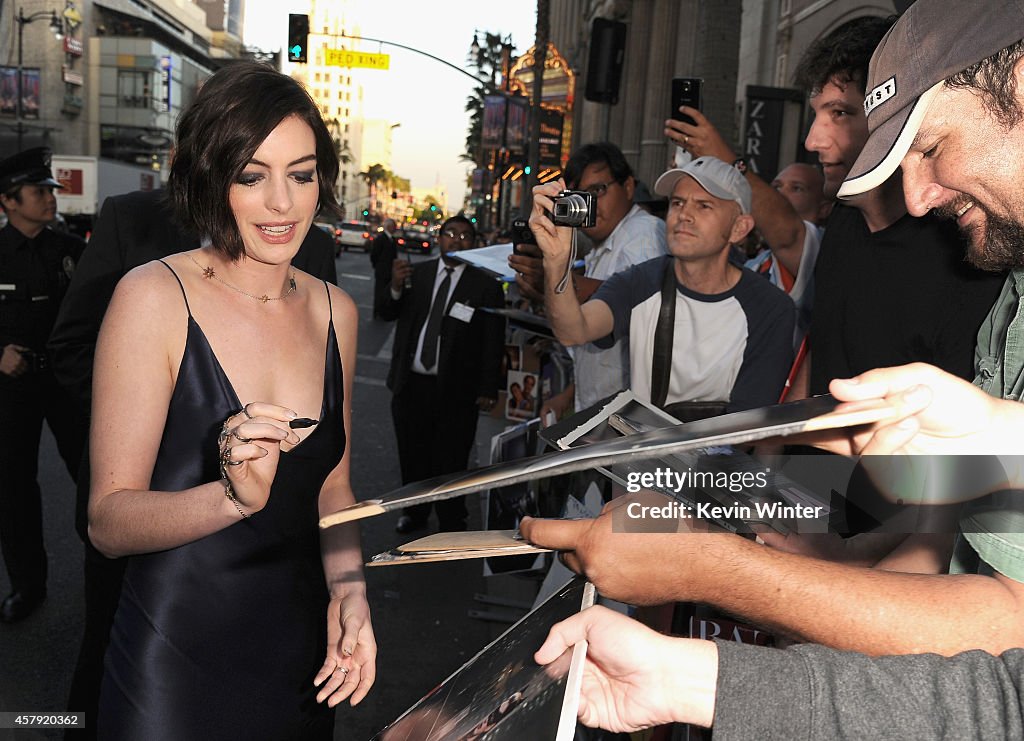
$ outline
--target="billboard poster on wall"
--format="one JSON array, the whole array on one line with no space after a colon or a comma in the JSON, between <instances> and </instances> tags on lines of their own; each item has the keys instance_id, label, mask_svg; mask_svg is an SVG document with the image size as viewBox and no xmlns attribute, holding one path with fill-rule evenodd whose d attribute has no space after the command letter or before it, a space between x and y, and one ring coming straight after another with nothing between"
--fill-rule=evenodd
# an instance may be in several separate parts
<instances>
[{"instance_id":1,"label":"billboard poster on wall","mask_svg":"<svg viewBox=\"0 0 1024 741\"><path fill-rule=\"evenodd\" d=\"M0 66L0 114L4 115L15 116L17 111L17 68L8 66Z\"/></svg>"},{"instance_id":2,"label":"billboard poster on wall","mask_svg":"<svg viewBox=\"0 0 1024 741\"><path fill-rule=\"evenodd\" d=\"M561 163L561 157L563 126L563 116L560 112L542 107L541 114L539 145L539 166L546 167L559 167Z\"/></svg>"},{"instance_id":3,"label":"billboard poster on wall","mask_svg":"<svg viewBox=\"0 0 1024 741\"><path fill-rule=\"evenodd\" d=\"M40 113L40 104L41 70L38 68L22 68L22 118L34 120L39 119Z\"/></svg>"},{"instance_id":4,"label":"billboard poster on wall","mask_svg":"<svg viewBox=\"0 0 1024 741\"><path fill-rule=\"evenodd\" d=\"M506 112L506 98L502 95L487 95L484 100L484 112L481 139L483 148L498 148L503 146L503 135Z\"/></svg>"},{"instance_id":5,"label":"billboard poster on wall","mask_svg":"<svg viewBox=\"0 0 1024 741\"><path fill-rule=\"evenodd\" d=\"M519 154L525 151L528 137L530 101L524 96L513 95L508 98L506 135L505 139L506 145L510 152Z\"/></svg>"}]
</instances>

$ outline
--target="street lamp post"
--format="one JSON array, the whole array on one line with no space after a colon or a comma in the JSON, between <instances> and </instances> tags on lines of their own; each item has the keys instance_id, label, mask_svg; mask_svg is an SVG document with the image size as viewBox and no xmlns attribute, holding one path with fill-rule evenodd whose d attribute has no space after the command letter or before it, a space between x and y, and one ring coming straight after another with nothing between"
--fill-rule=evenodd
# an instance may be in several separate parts
<instances>
[{"instance_id":1,"label":"street lamp post","mask_svg":"<svg viewBox=\"0 0 1024 741\"><path fill-rule=\"evenodd\" d=\"M49 27L59 41L63 36L63 25L56 11L39 11L25 17L23 7L19 7L18 14L14 19L18 25L17 68L16 130L17 134L17 152L22 151L24 126L22 121L23 109L23 36L24 26L40 19L50 17Z\"/></svg>"},{"instance_id":2,"label":"street lamp post","mask_svg":"<svg viewBox=\"0 0 1024 741\"><path fill-rule=\"evenodd\" d=\"M498 149L488 151L481 142L480 146L484 196L484 216L481 227L486 230L495 222L500 222L504 192L504 181L499 170L507 164L507 118L508 112L506 107L505 119L502 125L501 143ZM503 38L495 40L500 42L500 73L502 78L500 88L496 79L499 69L492 65L490 72L490 80L475 78L484 84L489 95L499 93L507 98L510 87L509 77L512 61L513 44L510 33ZM470 52L472 58L478 58L482 49L478 37L479 32L475 30ZM496 201L493 197L494 184L498 185L498 197ZM490 44L489 35L485 35L485 43Z\"/></svg>"}]
</instances>

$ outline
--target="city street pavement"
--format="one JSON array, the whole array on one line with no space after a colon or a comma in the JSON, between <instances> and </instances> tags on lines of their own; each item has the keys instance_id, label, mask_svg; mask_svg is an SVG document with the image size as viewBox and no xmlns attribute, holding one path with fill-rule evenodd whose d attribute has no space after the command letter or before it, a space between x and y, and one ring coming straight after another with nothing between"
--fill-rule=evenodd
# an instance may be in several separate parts
<instances>
[{"instance_id":1,"label":"city street pavement","mask_svg":"<svg viewBox=\"0 0 1024 741\"><path fill-rule=\"evenodd\" d=\"M366 569L374 625L379 646L377 682L369 695L357 708L339 708L335 739L367 740L508 627L517 609L485 604L474 598L480 593L520 602L531 602L538 583L515 576L483 577L479 560ZM46 430L40 464L40 481L44 494L46 542L50 558L49 599L26 621L12 626L0 624L0 711L66 711L65 700L78 649L82 620L82 546L73 529L74 487ZM356 250L338 257L339 284L356 300L360 315L358 358L353 394L352 481L358 499L378 497L401 485L390 413L390 393L385 386L393 325L372 318L372 282L368 255ZM408 539L393 532L396 515L362 520L363 551L367 558ZM504 428L504 421L481 417L477 438L477 459L486 463L491 436ZM0 740L60 738L58 731L0 731ZM470 495L470 529L480 528L478 496ZM0 571L0 598L10 592L6 572ZM470 610L489 612L494 620L469 617ZM274 646L253 646L253 650L274 651Z\"/></svg>"}]
</instances>

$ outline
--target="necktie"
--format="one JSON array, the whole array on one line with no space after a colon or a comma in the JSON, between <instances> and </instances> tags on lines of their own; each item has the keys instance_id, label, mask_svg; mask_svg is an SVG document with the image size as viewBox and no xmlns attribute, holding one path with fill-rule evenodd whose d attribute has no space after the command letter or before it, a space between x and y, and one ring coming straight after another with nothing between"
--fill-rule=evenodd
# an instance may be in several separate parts
<instances>
[{"instance_id":1,"label":"necktie","mask_svg":"<svg viewBox=\"0 0 1024 741\"><path fill-rule=\"evenodd\" d=\"M437 362L438 350L438 343L441 325L451 283L451 274L455 268L445 267L445 275L437 289L427 322L420 356L420 360L425 370L431 370Z\"/></svg>"}]
</instances>

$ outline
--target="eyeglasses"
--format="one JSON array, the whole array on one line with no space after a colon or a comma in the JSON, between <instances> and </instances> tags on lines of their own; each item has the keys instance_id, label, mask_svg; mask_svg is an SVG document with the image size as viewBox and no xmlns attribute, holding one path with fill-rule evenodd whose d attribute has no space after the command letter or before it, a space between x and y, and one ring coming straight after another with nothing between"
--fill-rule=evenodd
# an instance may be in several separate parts
<instances>
[{"instance_id":1,"label":"eyeglasses","mask_svg":"<svg viewBox=\"0 0 1024 741\"><path fill-rule=\"evenodd\" d=\"M582 190L584 190L592 194L596 198L600 198L605 195L609 187L620 182L619 180L614 180L607 183L597 183L592 185Z\"/></svg>"},{"instance_id":2,"label":"eyeglasses","mask_svg":"<svg viewBox=\"0 0 1024 741\"><path fill-rule=\"evenodd\" d=\"M464 242L472 240L472 234L468 232L458 232L449 229L442 232L442 236L452 239L457 239Z\"/></svg>"}]
</instances>

